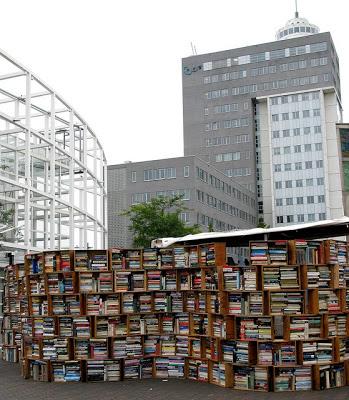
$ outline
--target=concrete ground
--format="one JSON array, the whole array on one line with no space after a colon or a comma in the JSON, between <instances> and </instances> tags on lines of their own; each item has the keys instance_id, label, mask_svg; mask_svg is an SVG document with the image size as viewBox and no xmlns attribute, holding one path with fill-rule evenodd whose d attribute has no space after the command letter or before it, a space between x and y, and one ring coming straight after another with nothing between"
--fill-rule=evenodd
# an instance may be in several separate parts
<instances>
[{"instance_id":1,"label":"concrete ground","mask_svg":"<svg viewBox=\"0 0 349 400\"><path fill-rule=\"evenodd\" d=\"M205 399L220 400L292 400L349 400L349 387L324 391L289 393L262 393L238 391L218 387L214 385L195 382L187 380L153 380L131 381L108 383L50 383L34 382L30 380L24 380L20 375L18 364L7 363L0 360L0 400L98 400L193 400L201 400Z\"/></svg>"}]
</instances>

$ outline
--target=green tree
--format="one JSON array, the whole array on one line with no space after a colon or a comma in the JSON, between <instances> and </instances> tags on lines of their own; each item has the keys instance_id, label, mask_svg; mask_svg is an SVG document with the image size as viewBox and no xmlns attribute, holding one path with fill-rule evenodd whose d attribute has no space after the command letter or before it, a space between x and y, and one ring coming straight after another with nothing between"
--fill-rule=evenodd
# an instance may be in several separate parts
<instances>
[{"instance_id":1,"label":"green tree","mask_svg":"<svg viewBox=\"0 0 349 400\"><path fill-rule=\"evenodd\" d=\"M187 226L180 218L180 213L188 209L183 204L182 196L177 196L173 197L163 197L153 198L150 202L133 205L127 210L120 215L129 217L131 224L129 228L132 232L134 236L134 245L138 247L150 247L152 239L163 237L178 237L190 234L200 233L200 231L197 225L191 226Z\"/></svg>"},{"instance_id":2,"label":"green tree","mask_svg":"<svg viewBox=\"0 0 349 400\"><path fill-rule=\"evenodd\" d=\"M270 228L270 226L269 225L265 223L263 219L259 219L259 221L257 227L260 228Z\"/></svg>"},{"instance_id":3,"label":"green tree","mask_svg":"<svg viewBox=\"0 0 349 400\"><path fill-rule=\"evenodd\" d=\"M13 226L13 218L14 210L12 209L5 209L3 205L0 202L0 232L4 227L4 229L9 228L12 226ZM6 233L2 234L1 232L0 235L0 239L4 239L6 235Z\"/></svg>"}]
</instances>

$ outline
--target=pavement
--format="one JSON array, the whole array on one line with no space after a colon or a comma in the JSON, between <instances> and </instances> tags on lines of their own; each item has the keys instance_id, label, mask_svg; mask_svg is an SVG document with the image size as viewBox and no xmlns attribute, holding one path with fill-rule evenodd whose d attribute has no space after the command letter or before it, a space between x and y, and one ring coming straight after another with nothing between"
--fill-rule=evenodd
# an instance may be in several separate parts
<instances>
[{"instance_id":1,"label":"pavement","mask_svg":"<svg viewBox=\"0 0 349 400\"><path fill-rule=\"evenodd\" d=\"M20 374L19 365L0 361L0 400L98 400L162 400L166 399L175 400L202 400L206 399L219 400L317 400L349 400L349 387L322 391L302 392L294 393L290 392L278 393L262 393L239 391L221 388L215 385L183 380L170 379L166 381L151 379L116 382L86 383L53 383L37 382L23 379Z\"/></svg>"}]
</instances>

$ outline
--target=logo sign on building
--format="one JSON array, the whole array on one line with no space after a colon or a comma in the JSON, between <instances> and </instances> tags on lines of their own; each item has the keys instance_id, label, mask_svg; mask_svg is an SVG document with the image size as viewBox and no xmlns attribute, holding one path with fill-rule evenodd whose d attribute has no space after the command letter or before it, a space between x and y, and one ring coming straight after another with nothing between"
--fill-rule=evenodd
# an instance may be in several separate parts
<instances>
[{"instance_id":1,"label":"logo sign on building","mask_svg":"<svg viewBox=\"0 0 349 400\"><path fill-rule=\"evenodd\" d=\"M190 75L195 72L197 72L202 69L202 66L201 65L197 66L194 65L190 66L185 66L183 67L183 71L185 75Z\"/></svg>"}]
</instances>

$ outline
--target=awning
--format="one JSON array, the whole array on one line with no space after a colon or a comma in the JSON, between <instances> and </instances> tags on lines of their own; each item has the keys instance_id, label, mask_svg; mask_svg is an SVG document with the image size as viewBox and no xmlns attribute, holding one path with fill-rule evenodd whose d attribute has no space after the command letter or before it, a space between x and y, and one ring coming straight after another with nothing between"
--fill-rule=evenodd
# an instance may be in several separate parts
<instances>
[{"instance_id":1,"label":"awning","mask_svg":"<svg viewBox=\"0 0 349 400\"><path fill-rule=\"evenodd\" d=\"M156 247L160 248L167 247L176 243L181 244L189 243L192 244L214 241L225 241L229 247L241 247L248 246L249 242L254 240L295 239L305 239L310 240L344 236L349 235L349 217L344 217L337 219L320 221L316 222L285 226L273 228L256 228L247 230L243 230L219 232L208 232L175 238L159 238L152 241L152 247Z\"/></svg>"}]
</instances>

